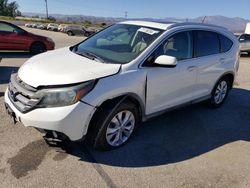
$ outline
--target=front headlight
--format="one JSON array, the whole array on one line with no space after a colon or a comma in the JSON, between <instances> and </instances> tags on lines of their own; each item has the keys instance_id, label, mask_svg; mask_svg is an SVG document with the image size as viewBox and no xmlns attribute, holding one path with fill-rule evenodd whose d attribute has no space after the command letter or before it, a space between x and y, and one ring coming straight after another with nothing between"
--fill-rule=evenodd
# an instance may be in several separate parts
<instances>
[{"instance_id":1,"label":"front headlight","mask_svg":"<svg viewBox=\"0 0 250 188\"><path fill-rule=\"evenodd\" d=\"M93 89L95 81L90 81L76 86L63 88L49 89L44 89L40 91L38 91L36 95L33 97L37 98L41 98L41 100L39 104L40 107L55 107L66 106L71 105L79 101L84 96L90 92Z\"/></svg>"}]
</instances>

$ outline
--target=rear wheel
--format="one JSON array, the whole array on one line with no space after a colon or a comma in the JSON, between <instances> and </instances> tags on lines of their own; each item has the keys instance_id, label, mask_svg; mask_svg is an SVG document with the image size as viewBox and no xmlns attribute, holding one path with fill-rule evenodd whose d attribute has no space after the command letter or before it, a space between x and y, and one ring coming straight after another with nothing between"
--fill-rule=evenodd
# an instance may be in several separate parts
<instances>
[{"instance_id":1,"label":"rear wheel","mask_svg":"<svg viewBox=\"0 0 250 188\"><path fill-rule=\"evenodd\" d=\"M114 110L111 108L106 108L102 110L96 115L94 120L91 125L88 137L90 142L94 147L95 149L100 150L111 150L119 147L127 143L128 141L134 133L138 125L139 121L139 116L138 111L135 105L131 102L125 102L120 105Z\"/></svg>"},{"instance_id":2,"label":"rear wheel","mask_svg":"<svg viewBox=\"0 0 250 188\"><path fill-rule=\"evenodd\" d=\"M31 53L33 54L37 54L42 53L46 51L47 51L47 50L44 44L39 42L35 42L37 43L32 44L30 50Z\"/></svg>"},{"instance_id":3,"label":"rear wheel","mask_svg":"<svg viewBox=\"0 0 250 188\"><path fill-rule=\"evenodd\" d=\"M229 81L228 77L224 77L220 79L215 86L212 92L211 97L209 101L210 106L216 108L220 107L225 101L228 95L228 94L230 87L230 79Z\"/></svg>"},{"instance_id":4,"label":"rear wheel","mask_svg":"<svg viewBox=\"0 0 250 188\"><path fill-rule=\"evenodd\" d=\"M68 36L73 36L73 32L71 31L69 31L67 32Z\"/></svg>"}]
</instances>

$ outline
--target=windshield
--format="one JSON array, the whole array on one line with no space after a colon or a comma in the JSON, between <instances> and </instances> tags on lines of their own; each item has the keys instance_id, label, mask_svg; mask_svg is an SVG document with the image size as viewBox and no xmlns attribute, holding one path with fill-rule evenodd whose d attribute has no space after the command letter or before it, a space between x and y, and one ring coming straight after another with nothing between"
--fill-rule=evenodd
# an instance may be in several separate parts
<instances>
[{"instance_id":1,"label":"windshield","mask_svg":"<svg viewBox=\"0 0 250 188\"><path fill-rule=\"evenodd\" d=\"M96 57L106 63L123 64L127 63L133 60L149 46L163 31L163 30L141 26L124 24L116 24L100 32L79 44L73 47L72 51L80 55L86 56L90 55Z\"/></svg>"}]
</instances>

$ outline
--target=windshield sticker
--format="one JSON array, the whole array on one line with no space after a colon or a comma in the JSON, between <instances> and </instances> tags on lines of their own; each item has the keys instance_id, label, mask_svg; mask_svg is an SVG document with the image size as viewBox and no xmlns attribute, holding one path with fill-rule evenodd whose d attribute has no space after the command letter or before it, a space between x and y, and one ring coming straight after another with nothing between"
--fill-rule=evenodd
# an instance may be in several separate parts
<instances>
[{"instance_id":1,"label":"windshield sticker","mask_svg":"<svg viewBox=\"0 0 250 188\"><path fill-rule=\"evenodd\" d=\"M138 31L146 33L150 35L153 35L159 33L159 31L147 28L142 27L142 29L141 27Z\"/></svg>"}]
</instances>

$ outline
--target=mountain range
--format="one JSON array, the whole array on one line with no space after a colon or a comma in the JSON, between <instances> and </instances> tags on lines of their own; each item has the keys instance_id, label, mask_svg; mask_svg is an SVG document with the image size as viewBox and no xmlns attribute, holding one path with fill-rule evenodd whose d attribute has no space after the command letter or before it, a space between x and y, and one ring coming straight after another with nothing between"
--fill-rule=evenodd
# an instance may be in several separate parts
<instances>
[{"instance_id":1,"label":"mountain range","mask_svg":"<svg viewBox=\"0 0 250 188\"><path fill-rule=\"evenodd\" d=\"M204 23L207 23L217 25L228 28L230 30L234 32L242 32L245 30L246 24L250 21L239 17L235 17L233 18L217 15L219 16L203 16L195 18L186 19L176 18L172 18L170 17L158 19L152 18L130 18L127 20L137 20L152 21L156 21L165 23L174 22L202 22L204 19ZM126 20L125 18L109 17L98 17L94 16L76 15L51 14L49 15L55 18L59 21L63 21L75 23L79 23L83 22L88 21L92 23L104 23L111 24ZM29 13L21 13L25 16L29 16L30 17L34 16L45 17L45 14Z\"/></svg>"}]
</instances>

